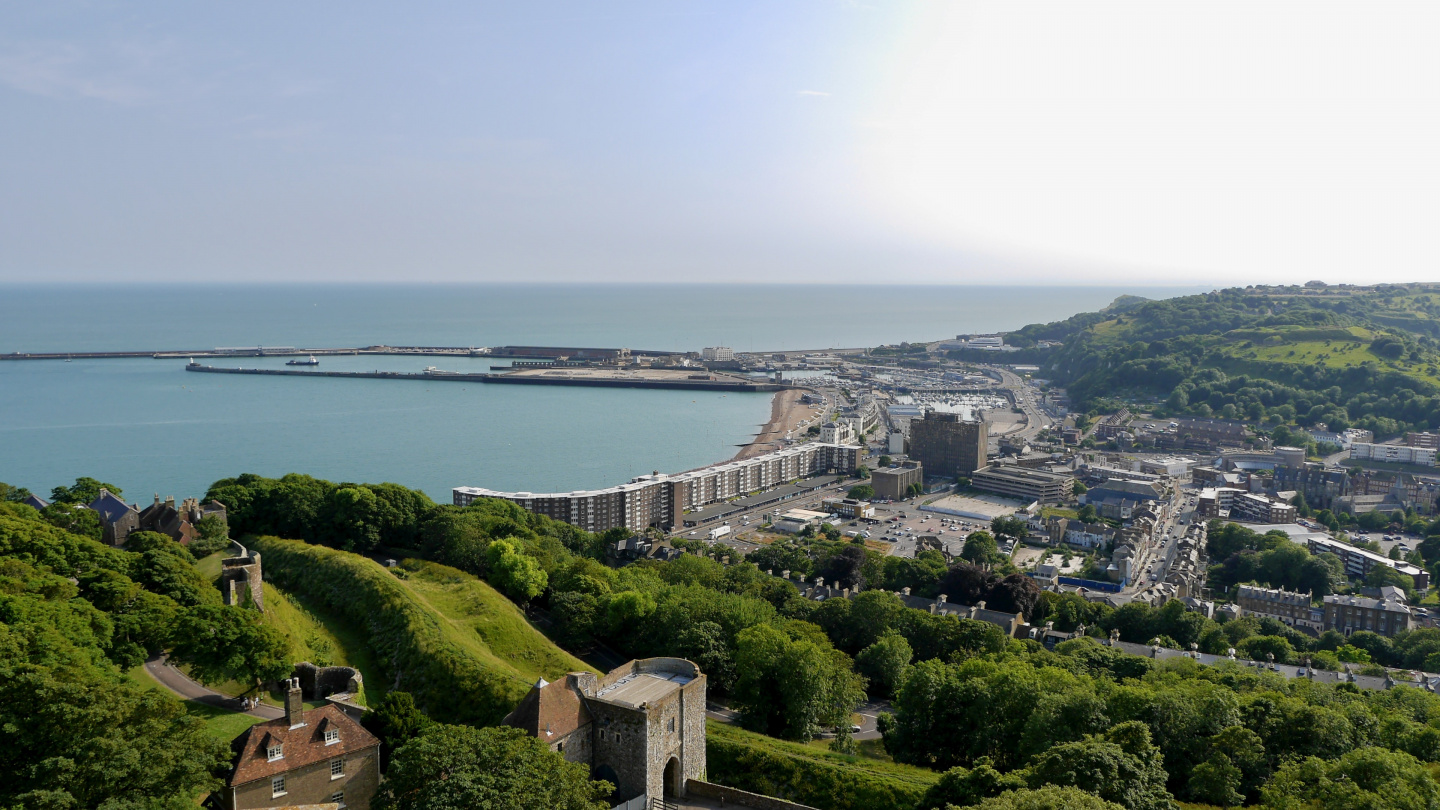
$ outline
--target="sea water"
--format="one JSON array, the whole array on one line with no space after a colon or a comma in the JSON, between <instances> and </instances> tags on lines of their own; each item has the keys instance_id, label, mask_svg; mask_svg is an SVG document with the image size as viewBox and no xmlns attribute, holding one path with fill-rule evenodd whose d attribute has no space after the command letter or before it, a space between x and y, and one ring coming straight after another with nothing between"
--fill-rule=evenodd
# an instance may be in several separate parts
<instances>
[{"instance_id":1,"label":"sea water","mask_svg":"<svg viewBox=\"0 0 1440 810\"><path fill-rule=\"evenodd\" d=\"M688 391L488 385L481 383L200 374L184 372L185 360L134 359L0 361L0 480L44 493L83 474L123 487L128 500L201 494L214 480L247 472L275 476L294 471L339 481L400 482L447 502L455 485L547 492L605 487L651 471L675 472L728 459L769 419L771 395ZM0 286L0 352L191 350L257 345L306 347L558 345L689 351L722 344L740 351L848 348L1004 330L1100 308L1124 292L1160 298L1192 289L938 287L610 285L197 285L31 286ZM489 359L407 356L323 356L321 370L488 371ZM205 360L216 365L283 366L284 359Z\"/></svg>"}]
</instances>

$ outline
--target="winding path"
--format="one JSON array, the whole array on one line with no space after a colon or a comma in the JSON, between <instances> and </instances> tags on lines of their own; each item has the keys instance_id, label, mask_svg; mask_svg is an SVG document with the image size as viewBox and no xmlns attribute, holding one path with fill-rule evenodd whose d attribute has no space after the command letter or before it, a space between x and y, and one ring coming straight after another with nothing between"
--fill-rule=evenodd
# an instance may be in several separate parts
<instances>
[{"instance_id":1,"label":"winding path","mask_svg":"<svg viewBox=\"0 0 1440 810\"><path fill-rule=\"evenodd\" d=\"M170 664L162 656L156 656L147 660L144 665L145 671L163 687L182 699L232 711L239 712L238 699L212 690L195 681ZM285 715L281 708L261 703L255 708L243 713L267 720L279 719Z\"/></svg>"}]
</instances>

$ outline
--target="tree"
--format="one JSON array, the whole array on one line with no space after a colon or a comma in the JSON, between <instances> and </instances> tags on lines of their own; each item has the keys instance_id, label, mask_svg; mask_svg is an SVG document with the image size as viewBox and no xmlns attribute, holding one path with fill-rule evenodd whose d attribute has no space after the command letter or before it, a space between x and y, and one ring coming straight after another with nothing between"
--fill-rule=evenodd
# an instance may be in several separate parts
<instances>
[{"instance_id":1,"label":"tree","mask_svg":"<svg viewBox=\"0 0 1440 810\"><path fill-rule=\"evenodd\" d=\"M1073 787L1047 786L1036 789L1024 789L1009 791L975 805L975 810L1126 810L1120 805L1103 799L1098 796Z\"/></svg>"},{"instance_id":2,"label":"tree","mask_svg":"<svg viewBox=\"0 0 1440 810\"><path fill-rule=\"evenodd\" d=\"M734 680L734 665L723 627L714 621L701 621L687 627L675 638L675 648L678 655L696 663L706 675L708 682L712 687L723 691L729 689Z\"/></svg>"},{"instance_id":3,"label":"tree","mask_svg":"<svg viewBox=\"0 0 1440 810\"><path fill-rule=\"evenodd\" d=\"M915 497L924 494L924 488L923 484L916 482L907 486L905 493L907 497Z\"/></svg>"},{"instance_id":4,"label":"tree","mask_svg":"<svg viewBox=\"0 0 1440 810\"><path fill-rule=\"evenodd\" d=\"M913 656L913 651L908 641L897 632L891 631L863 650L856 659L856 669L868 679L874 694L889 695L901 683Z\"/></svg>"},{"instance_id":5,"label":"tree","mask_svg":"<svg viewBox=\"0 0 1440 810\"><path fill-rule=\"evenodd\" d=\"M1020 573L1012 573L991 586L987 593L985 601L988 609L1009 613L1020 613L1027 617L1031 615L1042 594L1042 590L1034 578Z\"/></svg>"},{"instance_id":6,"label":"tree","mask_svg":"<svg viewBox=\"0 0 1440 810\"><path fill-rule=\"evenodd\" d=\"M204 683L216 683L231 679L258 684L287 677L291 671L288 640L280 631L263 623L259 612L234 606L199 605L180 612L173 635L172 659L190 665L192 672Z\"/></svg>"},{"instance_id":7,"label":"tree","mask_svg":"<svg viewBox=\"0 0 1440 810\"><path fill-rule=\"evenodd\" d=\"M1075 480L1072 484L1071 491L1073 495L1077 497L1088 492L1088 488L1081 480Z\"/></svg>"},{"instance_id":8,"label":"tree","mask_svg":"<svg viewBox=\"0 0 1440 810\"><path fill-rule=\"evenodd\" d=\"M856 472L856 477L862 479L866 479L870 478L870 472L867 466L863 465L858 465Z\"/></svg>"},{"instance_id":9,"label":"tree","mask_svg":"<svg viewBox=\"0 0 1440 810\"><path fill-rule=\"evenodd\" d=\"M858 485L850 488L848 492L848 497L853 499L867 501L873 499L875 495L875 491L871 485L866 484L864 485Z\"/></svg>"},{"instance_id":10,"label":"tree","mask_svg":"<svg viewBox=\"0 0 1440 810\"><path fill-rule=\"evenodd\" d=\"M962 558L977 565L993 565L1004 559L998 549L998 545L994 537L990 533L983 531L978 531L970 533L965 541L961 554Z\"/></svg>"},{"instance_id":11,"label":"tree","mask_svg":"<svg viewBox=\"0 0 1440 810\"><path fill-rule=\"evenodd\" d=\"M849 658L837 650L804 637L795 638L768 624L759 624L739 632L735 646L736 683L732 693L734 705L741 710L743 724L752 729L773 735L806 741L814 738L822 727L848 726L851 714L864 698L863 679L852 671Z\"/></svg>"},{"instance_id":12,"label":"tree","mask_svg":"<svg viewBox=\"0 0 1440 810\"><path fill-rule=\"evenodd\" d=\"M991 525L991 531L997 537L1023 538L1028 532L1028 524L1023 518L1001 516L993 519Z\"/></svg>"},{"instance_id":13,"label":"tree","mask_svg":"<svg viewBox=\"0 0 1440 810\"><path fill-rule=\"evenodd\" d=\"M1095 523L1098 519L1098 515L1093 505L1087 503L1078 510L1077 517L1081 522L1088 524Z\"/></svg>"},{"instance_id":14,"label":"tree","mask_svg":"<svg viewBox=\"0 0 1440 810\"><path fill-rule=\"evenodd\" d=\"M378 810L452 810L456 808L502 807L508 810L605 810L615 786L605 781L591 781L586 765L567 762L561 754L550 751L548 745L518 729L503 726L479 729L466 726L434 724L393 752L385 783L375 805Z\"/></svg>"},{"instance_id":15,"label":"tree","mask_svg":"<svg viewBox=\"0 0 1440 810\"><path fill-rule=\"evenodd\" d=\"M362 725L381 741L382 771L386 768L394 750L417 736L432 724L431 719L416 707L412 694L402 691L393 691L388 693L362 717Z\"/></svg>"},{"instance_id":16,"label":"tree","mask_svg":"<svg viewBox=\"0 0 1440 810\"><path fill-rule=\"evenodd\" d=\"M1056 745L1038 756L1032 764L1029 777L1033 787L1051 784L1076 787L1121 805L1129 810L1172 810L1176 805L1165 787L1167 779L1160 752L1152 745L1149 728L1139 721L1129 721L1115 726L1102 735L1092 735L1080 741Z\"/></svg>"},{"instance_id":17,"label":"tree","mask_svg":"<svg viewBox=\"0 0 1440 810\"><path fill-rule=\"evenodd\" d=\"M543 592L548 582L548 577L535 559L518 550L519 540L494 540L488 548L486 554L489 581L513 600L523 604Z\"/></svg>"},{"instance_id":18,"label":"tree","mask_svg":"<svg viewBox=\"0 0 1440 810\"><path fill-rule=\"evenodd\" d=\"M24 487L17 487L1 482L0 483L0 501L15 503L20 503L25 501L32 496L31 491Z\"/></svg>"},{"instance_id":19,"label":"tree","mask_svg":"<svg viewBox=\"0 0 1440 810\"><path fill-rule=\"evenodd\" d=\"M1388 565L1374 565L1365 577L1364 582L1368 587L1377 588L1388 585L1398 587L1404 591L1408 597L1413 596L1414 588L1414 580L1409 576Z\"/></svg>"},{"instance_id":20,"label":"tree","mask_svg":"<svg viewBox=\"0 0 1440 810\"><path fill-rule=\"evenodd\" d=\"M946 771L937 782L928 789L918 806L918 810L944 810L948 807L969 807L1007 791L1026 788L1023 774L1012 772L1004 775L993 767L989 758L983 757L974 763L973 769L957 766Z\"/></svg>"},{"instance_id":21,"label":"tree","mask_svg":"<svg viewBox=\"0 0 1440 810\"><path fill-rule=\"evenodd\" d=\"M189 549L194 556L200 558L219 551L225 550L229 545L229 537L228 526L225 520L216 515L211 514L203 517L194 525L198 536L189 544Z\"/></svg>"},{"instance_id":22,"label":"tree","mask_svg":"<svg viewBox=\"0 0 1440 810\"><path fill-rule=\"evenodd\" d=\"M995 575L989 573L978 565L967 562L954 563L942 578L938 586L940 592L946 594L949 600L963 604L973 604L984 597L996 580ZM965 548L969 548L969 540Z\"/></svg>"},{"instance_id":23,"label":"tree","mask_svg":"<svg viewBox=\"0 0 1440 810\"><path fill-rule=\"evenodd\" d=\"M1238 791L1241 786L1242 775L1239 769L1232 764L1228 757L1217 753L1192 769L1187 784L1186 790L1191 799L1198 802L1226 807L1237 806L1243 803L1245 796Z\"/></svg>"},{"instance_id":24,"label":"tree","mask_svg":"<svg viewBox=\"0 0 1440 810\"><path fill-rule=\"evenodd\" d=\"M1313 756L1284 765L1260 791L1265 806L1279 810L1349 810L1353 808L1394 808L1404 810L1440 807L1440 787L1430 776L1424 765L1410 755L1375 747L1362 747L1345 753L1337 760L1326 761Z\"/></svg>"},{"instance_id":25,"label":"tree","mask_svg":"<svg viewBox=\"0 0 1440 810\"><path fill-rule=\"evenodd\" d=\"M103 530L97 512L72 503L53 503L40 511L40 517L48 523L69 533L99 541L103 536Z\"/></svg>"},{"instance_id":26,"label":"tree","mask_svg":"<svg viewBox=\"0 0 1440 810\"><path fill-rule=\"evenodd\" d=\"M888 455L881 455L878 460L878 465L881 467L888 467L892 465L893 461L892 457Z\"/></svg>"},{"instance_id":27,"label":"tree","mask_svg":"<svg viewBox=\"0 0 1440 810\"><path fill-rule=\"evenodd\" d=\"M117 498L122 498L122 490L114 485L88 477L81 477L76 479L75 484L69 487L59 486L52 489L50 500L52 504L64 503L85 505L91 503L100 496L100 489L105 489Z\"/></svg>"}]
</instances>

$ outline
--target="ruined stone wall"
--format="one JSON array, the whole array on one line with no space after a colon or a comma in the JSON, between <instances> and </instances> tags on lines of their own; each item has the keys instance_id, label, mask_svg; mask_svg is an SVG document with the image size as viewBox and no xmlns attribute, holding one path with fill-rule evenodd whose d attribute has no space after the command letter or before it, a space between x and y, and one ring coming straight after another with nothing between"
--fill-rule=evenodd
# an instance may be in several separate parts
<instances>
[{"instance_id":1,"label":"ruined stone wall","mask_svg":"<svg viewBox=\"0 0 1440 810\"><path fill-rule=\"evenodd\" d=\"M308 701L322 699L336 693L358 694L363 688L363 676L356 668L345 666L318 667L309 662L301 662L295 666L295 677L299 678L302 691Z\"/></svg>"}]
</instances>

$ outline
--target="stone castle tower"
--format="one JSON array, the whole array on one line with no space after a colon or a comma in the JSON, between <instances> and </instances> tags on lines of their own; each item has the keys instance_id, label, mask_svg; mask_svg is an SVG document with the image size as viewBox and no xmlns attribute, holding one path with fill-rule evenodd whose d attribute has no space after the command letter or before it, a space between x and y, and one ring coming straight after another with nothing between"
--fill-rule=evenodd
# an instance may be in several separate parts
<instances>
[{"instance_id":1,"label":"stone castle tower","mask_svg":"<svg viewBox=\"0 0 1440 810\"><path fill-rule=\"evenodd\" d=\"M705 729L706 677L694 663L680 658L652 658L632 661L601 677L587 672L569 673L553 683L540 679L512 713L505 718L505 724L518 727L544 741L568 760L590 766L594 778L607 780L617 785L616 800L685 796L688 780L702 780L706 767Z\"/></svg>"},{"instance_id":2,"label":"stone castle tower","mask_svg":"<svg viewBox=\"0 0 1440 810\"><path fill-rule=\"evenodd\" d=\"M225 605L242 605L249 601L259 610L263 612L263 584L261 562L261 555L257 552L250 552L240 543L232 541L231 548L236 554L222 560L220 587Z\"/></svg>"}]
</instances>

